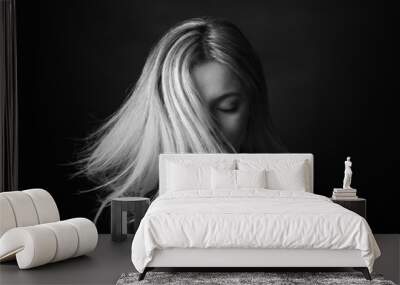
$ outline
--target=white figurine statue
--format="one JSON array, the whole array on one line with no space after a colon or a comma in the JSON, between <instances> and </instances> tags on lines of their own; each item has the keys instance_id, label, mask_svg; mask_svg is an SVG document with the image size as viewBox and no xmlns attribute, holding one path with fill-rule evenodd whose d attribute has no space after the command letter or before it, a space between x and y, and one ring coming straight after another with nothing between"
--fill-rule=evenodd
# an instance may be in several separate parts
<instances>
[{"instance_id":1,"label":"white figurine statue","mask_svg":"<svg viewBox=\"0 0 400 285\"><path fill-rule=\"evenodd\" d=\"M352 189L350 185L351 185L352 173L352 168L351 170L352 164L351 160L350 162L350 157L347 157L347 160L343 163L345 163L345 168L343 184L343 189Z\"/></svg>"}]
</instances>

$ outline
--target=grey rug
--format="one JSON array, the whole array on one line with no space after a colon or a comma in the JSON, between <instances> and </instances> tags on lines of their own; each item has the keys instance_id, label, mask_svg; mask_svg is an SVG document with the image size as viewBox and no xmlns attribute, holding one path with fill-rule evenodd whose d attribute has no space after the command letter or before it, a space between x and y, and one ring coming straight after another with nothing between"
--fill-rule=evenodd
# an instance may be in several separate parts
<instances>
[{"instance_id":1,"label":"grey rug","mask_svg":"<svg viewBox=\"0 0 400 285\"><path fill-rule=\"evenodd\" d=\"M356 285L360 284L395 285L393 281L385 280L381 274L371 274L373 280L369 281L365 279L361 272L356 272L148 272L144 280L138 281L138 273L132 273L122 274L115 285L137 285L154 284L161 285L166 284L175 285L198 284L211 284L215 285L222 284L222 285L249 284L286 285L312 284L344 285L349 284Z\"/></svg>"}]
</instances>

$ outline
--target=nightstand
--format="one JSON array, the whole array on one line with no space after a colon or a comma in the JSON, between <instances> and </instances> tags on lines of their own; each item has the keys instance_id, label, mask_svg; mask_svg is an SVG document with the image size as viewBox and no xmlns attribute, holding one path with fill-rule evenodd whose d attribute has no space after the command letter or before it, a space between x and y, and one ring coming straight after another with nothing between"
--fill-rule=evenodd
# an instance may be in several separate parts
<instances>
[{"instance_id":1,"label":"nightstand","mask_svg":"<svg viewBox=\"0 0 400 285\"><path fill-rule=\"evenodd\" d=\"M138 228L142 218L143 218L150 204L150 199L142 197L121 197L112 199L111 204L111 231L112 241L122 241L126 239L128 234L134 234Z\"/></svg>"},{"instance_id":2,"label":"nightstand","mask_svg":"<svg viewBox=\"0 0 400 285\"><path fill-rule=\"evenodd\" d=\"M331 198L332 201L358 214L364 218L366 219L366 199L362 198L358 198L353 200L343 200L335 199Z\"/></svg>"}]
</instances>

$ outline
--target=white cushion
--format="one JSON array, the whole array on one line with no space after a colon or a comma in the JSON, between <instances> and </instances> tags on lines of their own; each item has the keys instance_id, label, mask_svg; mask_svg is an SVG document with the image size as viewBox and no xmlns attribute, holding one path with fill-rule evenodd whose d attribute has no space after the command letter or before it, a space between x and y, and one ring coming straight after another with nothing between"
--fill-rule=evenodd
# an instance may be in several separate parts
<instances>
[{"instance_id":1,"label":"white cushion","mask_svg":"<svg viewBox=\"0 0 400 285\"><path fill-rule=\"evenodd\" d=\"M0 193L3 197L7 199L11 206L12 207L15 220L18 227L25 226L29 226L38 224L39 222L38 216L33 202L29 195L21 191L9 191Z\"/></svg>"},{"instance_id":2,"label":"white cushion","mask_svg":"<svg viewBox=\"0 0 400 285\"><path fill-rule=\"evenodd\" d=\"M0 261L8 261L16 258L18 265L20 269L26 269L42 265L51 262L57 251L57 240L52 230L42 225L36 225L34 226L20 227L14 228L6 232L0 239Z\"/></svg>"},{"instance_id":3,"label":"white cushion","mask_svg":"<svg viewBox=\"0 0 400 285\"><path fill-rule=\"evenodd\" d=\"M18 265L20 269L26 269L36 267L47 263L54 262L88 253L96 247L98 240L98 236L96 227L90 220L82 218L76 218L68 220L25 227L19 227L8 230L0 239L0 261L4 261L12 259L16 257Z\"/></svg>"},{"instance_id":4,"label":"white cushion","mask_svg":"<svg viewBox=\"0 0 400 285\"><path fill-rule=\"evenodd\" d=\"M236 170L236 175L237 187L238 189L243 188L267 188L267 171L264 169L260 170L256 169L258 170Z\"/></svg>"},{"instance_id":5,"label":"white cushion","mask_svg":"<svg viewBox=\"0 0 400 285\"><path fill-rule=\"evenodd\" d=\"M252 170L259 169L257 170L267 169L267 189L296 191L305 191L311 187L307 178L309 177L307 160L281 159L237 159L238 170Z\"/></svg>"},{"instance_id":6,"label":"white cushion","mask_svg":"<svg viewBox=\"0 0 400 285\"><path fill-rule=\"evenodd\" d=\"M252 170L241 170L219 169L211 168L211 186L212 190L217 190L221 189L228 190L239 190L242 188L267 188L267 180L266 173L267 173L265 169L259 170L258 169Z\"/></svg>"},{"instance_id":7,"label":"white cushion","mask_svg":"<svg viewBox=\"0 0 400 285\"><path fill-rule=\"evenodd\" d=\"M8 230L17 227L16 222L12 207L9 201L5 196L0 194L0 237Z\"/></svg>"},{"instance_id":8,"label":"white cushion","mask_svg":"<svg viewBox=\"0 0 400 285\"><path fill-rule=\"evenodd\" d=\"M217 169L212 167L211 170L211 189L215 190L222 189L227 189L232 190L236 189L236 170L224 169Z\"/></svg>"},{"instance_id":9,"label":"white cushion","mask_svg":"<svg viewBox=\"0 0 400 285\"><path fill-rule=\"evenodd\" d=\"M57 241L57 244L61 245L57 247L55 255L50 262L55 262L66 259L70 257L74 256L77 251L79 240L78 232L72 228L70 223L62 222L56 222L52 223L43 224L44 227L48 227L51 230Z\"/></svg>"},{"instance_id":10,"label":"white cushion","mask_svg":"<svg viewBox=\"0 0 400 285\"><path fill-rule=\"evenodd\" d=\"M46 190L42 189L28 189L21 192L28 194L32 200L34 204L39 221L39 224L55 222L60 220L58 209L54 200L52 196Z\"/></svg>"},{"instance_id":11,"label":"white cushion","mask_svg":"<svg viewBox=\"0 0 400 285\"><path fill-rule=\"evenodd\" d=\"M194 162L188 159L183 159L181 160L177 159L175 160L167 161L166 164L166 182L165 186L167 191L180 191L198 189L204 190L207 189L207 190L211 189L211 167L218 169L235 169L235 161L231 160L207 161L208 160L198 161Z\"/></svg>"},{"instance_id":12,"label":"white cushion","mask_svg":"<svg viewBox=\"0 0 400 285\"><path fill-rule=\"evenodd\" d=\"M58 221L60 220L58 209L54 200L50 194L45 189L27 189L29 190L17 191L8 191L0 193L0 237L8 230L15 227L31 226L33 225Z\"/></svg>"},{"instance_id":13,"label":"white cushion","mask_svg":"<svg viewBox=\"0 0 400 285\"><path fill-rule=\"evenodd\" d=\"M168 191L180 191L198 189L206 189L210 188L209 167L184 166L184 165L173 163L169 163L167 170L167 187Z\"/></svg>"},{"instance_id":14,"label":"white cushion","mask_svg":"<svg viewBox=\"0 0 400 285\"><path fill-rule=\"evenodd\" d=\"M79 256L87 253L95 249L98 239L98 235L97 230L94 224L90 220L83 218L72 218L74 219L65 220L64 222L71 224L75 229L78 233L79 239L78 247L73 257Z\"/></svg>"}]
</instances>

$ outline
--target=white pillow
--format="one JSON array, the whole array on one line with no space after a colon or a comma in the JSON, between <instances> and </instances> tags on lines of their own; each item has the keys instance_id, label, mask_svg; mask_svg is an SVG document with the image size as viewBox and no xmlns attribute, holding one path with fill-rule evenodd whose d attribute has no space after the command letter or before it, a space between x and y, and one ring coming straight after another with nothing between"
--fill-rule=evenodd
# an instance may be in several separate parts
<instances>
[{"instance_id":1,"label":"white pillow","mask_svg":"<svg viewBox=\"0 0 400 285\"><path fill-rule=\"evenodd\" d=\"M267 171L264 169L260 170L236 170L236 178L237 188L267 188Z\"/></svg>"},{"instance_id":2,"label":"white pillow","mask_svg":"<svg viewBox=\"0 0 400 285\"><path fill-rule=\"evenodd\" d=\"M211 187L213 190L226 189L235 190L239 190L242 188L266 188L267 184L266 169L258 170L239 170L219 169L211 168Z\"/></svg>"},{"instance_id":3,"label":"white pillow","mask_svg":"<svg viewBox=\"0 0 400 285\"><path fill-rule=\"evenodd\" d=\"M184 165L173 163L169 163L167 170L167 189L173 191L180 191L198 189L210 189L209 167L184 166Z\"/></svg>"},{"instance_id":4,"label":"white pillow","mask_svg":"<svg viewBox=\"0 0 400 285\"><path fill-rule=\"evenodd\" d=\"M179 159L172 159L167 161L165 165L166 169L165 186L166 191L171 191L200 190L211 190L211 167L218 169L235 169L235 160L201 160Z\"/></svg>"},{"instance_id":5,"label":"white pillow","mask_svg":"<svg viewBox=\"0 0 400 285\"><path fill-rule=\"evenodd\" d=\"M279 159L238 159L237 164L239 170L257 170L267 169L267 188L277 190L305 191L310 188L309 173L309 169L307 166L307 160Z\"/></svg>"},{"instance_id":6,"label":"white pillow","mask_svg":"<svg viewBox=\"0 0 400 285\"><path fill-rule=\"evenodd\" d=\"M222 189L229 189L231 190L236 189L236 170L224 169L217 169L213 167L211 169L211 189L215 190Z\"/></svg>"}]
</instances>

